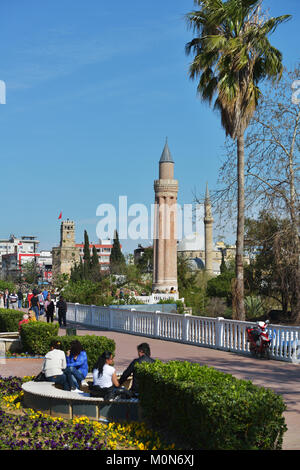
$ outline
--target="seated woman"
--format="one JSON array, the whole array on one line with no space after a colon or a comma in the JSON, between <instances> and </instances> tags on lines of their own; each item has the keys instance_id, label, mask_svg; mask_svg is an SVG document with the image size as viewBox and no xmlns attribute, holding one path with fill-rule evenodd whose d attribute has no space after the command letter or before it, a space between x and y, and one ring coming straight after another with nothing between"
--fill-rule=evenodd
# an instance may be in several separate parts
<instances>
[{"instance_id":1,"label":"seated woman","mask_svg":"<svg viewBox=\"0 0 300 470\"><path fill-rule=\"evenodd\" d=\"M81 385L87 385L84 379L86 378L88 371L88 364L87 355L83 348L79 340L75 340L71 342L71 343L69 352L68 350L66 356L67 367L70 371L72 375L73 383L76 389L79 389Z\"/></svg>"},{"instance_id":2,"label":"seated woman","mask_svg":"<svg viewBox=\"0 0 300 470\"><path fill-rule=\"evenodd\" d=\"M23 316L23 318L18 324L18 331L20 335L21 328L24 323L28 323L29 322L29 318L28 314L25 313Z\"/></svg>"},{"instance_id":3,"label":"seated woman","mask_svg":"<svg viewBox=\"0 0 300 470\"><path fill-rule=\"evenodd\" d=\"M113 362L113 356L111 352L105 351L99 358L93 369L93 385L90 387L91 395L98 396L102 397L107 400L114 397L114 388L119 386L119 382L117 377L115 368L112 366Z\"/></svg>"},{"instance_id":4,"label":"seated woman","mask_svg":"<svg viewBox=\"0 0 300 470\"><path fill-rule=\"evenodd\" d=\"M69 391L73 391L74 387L71 372L67 368L65 352L61 350L61 341L54 340L51 344L50 350L45 356L44 363L41 371L45 373L46 381L53 382L62 386L64 390Z\"/></svg>"}]
</instances>

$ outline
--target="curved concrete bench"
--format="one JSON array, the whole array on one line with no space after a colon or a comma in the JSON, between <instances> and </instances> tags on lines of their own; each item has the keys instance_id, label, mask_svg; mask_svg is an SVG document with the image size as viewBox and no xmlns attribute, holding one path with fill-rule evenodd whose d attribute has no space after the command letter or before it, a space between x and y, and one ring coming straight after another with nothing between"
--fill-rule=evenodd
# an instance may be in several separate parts
<instances>
[{"instance_id":1,"label":"curved concrete bench","mask_svg":"<svg viewBox=\"0 0 300 470\"><path fill-rule=\"evenodd\" d=\"M126 421L141 421L141 416L139 402L137 399L124 400L124 399L105 400L99 397L90 397L88 393L80 393L65 391L56 387L54 383L48 382L38 382L30 381L23 384L22 388L24 392L23 402L25 407L40 411L56 417L60 417L72 419L76 417L86 416L91 419L98 420L119 422Z\"/></svg>"}]
</instances>

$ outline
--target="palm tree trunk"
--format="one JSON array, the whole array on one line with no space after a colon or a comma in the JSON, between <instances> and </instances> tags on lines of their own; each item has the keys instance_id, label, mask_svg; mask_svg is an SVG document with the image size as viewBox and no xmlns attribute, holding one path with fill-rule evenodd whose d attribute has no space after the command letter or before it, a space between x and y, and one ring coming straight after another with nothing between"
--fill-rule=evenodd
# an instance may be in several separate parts
<instances>
[{"instance_id":1,"label":"palm tree trunk","mask_svg":"<svg viewBox=\"0 0 300 470\"><path fill-rule=\"evenodd\" d=\"M237 320L245 321L244 292L244 269L243 265L244 245L244 223L245 219L244 184L244 132L241 132L237 138L237 169L238 191L237 229L236 254L236 273L235 294L236 316Z\"/></svg>"}]
</instances>

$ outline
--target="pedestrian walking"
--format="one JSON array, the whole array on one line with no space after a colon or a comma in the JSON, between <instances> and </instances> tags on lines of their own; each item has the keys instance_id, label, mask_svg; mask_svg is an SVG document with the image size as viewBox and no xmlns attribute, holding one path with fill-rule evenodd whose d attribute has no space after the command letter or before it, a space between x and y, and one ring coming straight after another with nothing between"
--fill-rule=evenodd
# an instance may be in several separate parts
<instances>
[{"instance_id":1,"label":"pedestrian walking","mask_svg":"<svg viewBox=\"0 0 300 470\"><path fill-rule=\"evenodd\" d=\"M33 295L30 301L31 305L31 310L33 310L35 314L36 319L37 321L39 320L40 308L39 302L38 295L37 291L34 291Z\"/></svg>"},{"instance_id":2,"label":"pedestrian walking","mask_svg":"<svg viewBox=\"0 0 300 470\"><path fill-rule=\"evenodd\" d=\"M45 302L45 310L47 322L48 324L49 322L53 323L55 306L53 301L51 298L51 294L49 293Z\"/></svg>"},{"instance_id":3,"label":"pedestrian walking","mask_svg":"<svg viewBox=\"0 0 300 470\"><path fill-rule=\"evenodd\" d=\"M66 321L67 305L62 295L60 298L56 306L58 310L58 320L60 328L62 326L66 327Z\"/></svg>"},{"instance_id":4,"label":"pedestrian walking","mask_svg":"<svg viewBox=\"0 0 300 470\"><path fill-rule=\"evenodd\" d=\"M13 309L17 309L18 301L18 297L16 293L14 291L13 293L9 295L9 303L11 308Z\"/></svg>"},{"instance_id":5,"label":"pedestrian walking","mask_svg":"<svg viewBox=\"0 0 300 470\"><path fill-rule=\"evenodd\" d=\"M20 288L17 294L18 298L18 307L20 310L23 306L23 294Z\"/></svg>"},{"instance_id":6,"label":"pedestrian walking","mask_svg":"<svg viewBox=\"0 0 300 470\"><path fill-rule=\"evenodd\" d=\"M9 299L10 293L8 289L6 289L3 296L4 308L10 309L9 308Z\"/></svg>"}]
</instances>

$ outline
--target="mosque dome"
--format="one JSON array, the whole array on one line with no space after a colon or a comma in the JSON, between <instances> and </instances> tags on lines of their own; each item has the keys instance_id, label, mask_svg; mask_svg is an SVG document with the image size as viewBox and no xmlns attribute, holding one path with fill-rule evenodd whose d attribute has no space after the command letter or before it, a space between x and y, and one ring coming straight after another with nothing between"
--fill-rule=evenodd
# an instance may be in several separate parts
<instances>
[{"instance_id":1,"label":"mosque dome","mask_svg":"<svg viewBox=\"0 0 300 470\"><path fill-rule=\"evenodd\" d=\"M196 270L200 270L205 268L205 265L201 258L197 257L193 258L189 258L188 260L188 264L191 270L196 271Z\"/></svg>"},{"instance_id":2,"label":"mosque dome","mask_svg":"<svg viewBox=\"0 0 300 470\"><path fill-rule=\"evenodd\" d=\"M193 233L189 236L184 238L180 241L179 242L177 247L177 251L198 251L203 250L205 249L205 245L204 236L199 234L200 233L194 232L196 233Z\"/></svg>"}]
</instances>

